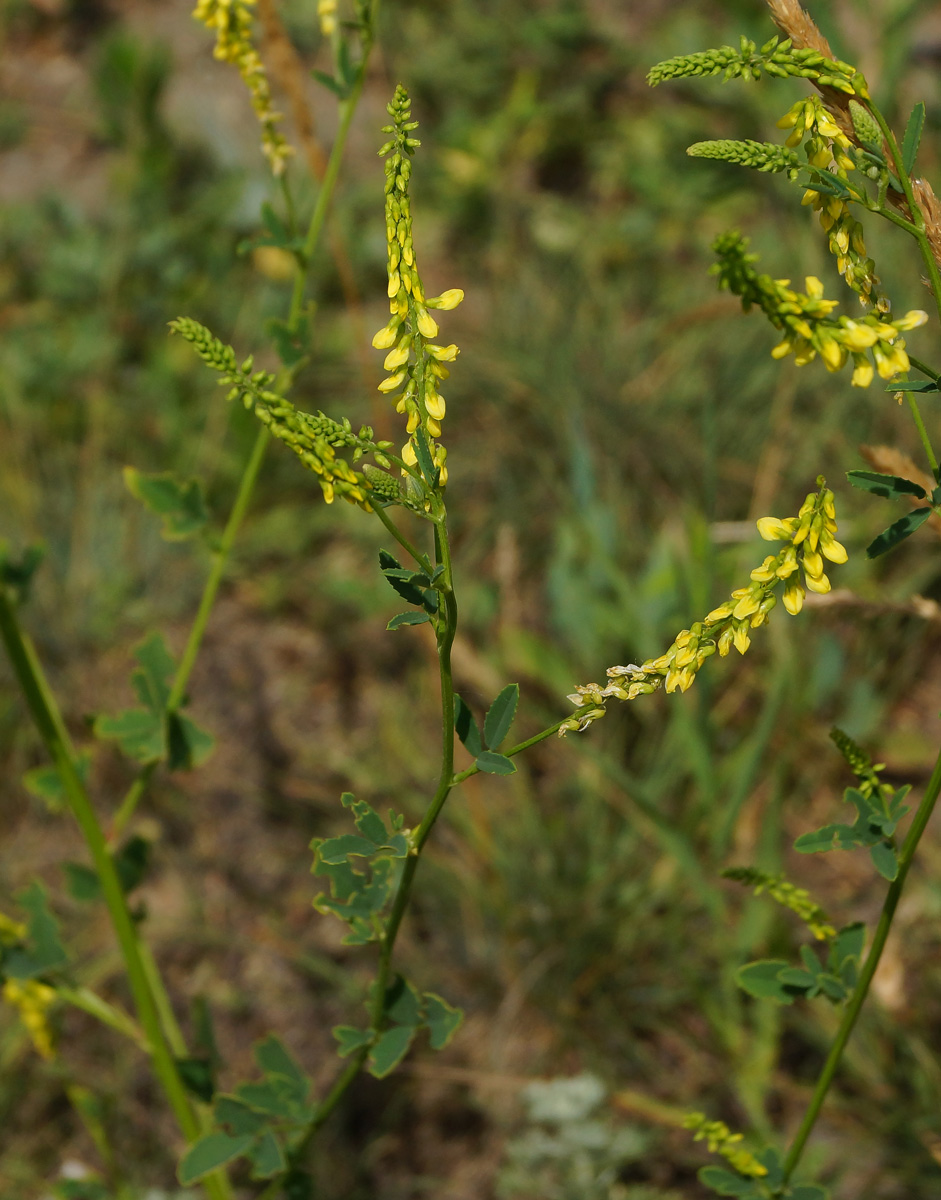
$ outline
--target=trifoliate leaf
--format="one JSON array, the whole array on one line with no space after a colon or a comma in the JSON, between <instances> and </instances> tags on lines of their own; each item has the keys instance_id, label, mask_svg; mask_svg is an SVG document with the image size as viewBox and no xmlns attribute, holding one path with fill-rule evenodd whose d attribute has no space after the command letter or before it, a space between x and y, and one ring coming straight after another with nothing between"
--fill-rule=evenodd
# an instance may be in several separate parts
<instances>
[{"instance_id":1,"label":"trifoliate leaf","mask_svg":"<svg viewBox=\"0 0 941 1200\"><path fill-rule=\"evenodd\" d=\"M233 1096L223 1094L216 1096L213 1108L214 1122L220 1126L226 1126L232 1135L255 1135L263 1129L269 1121L267 1116L252 1109Z\"/></svg>"},{"instance_id":2,"label":"trifoliate leaf","mask_svg":"<svg viewBox=\"0 0 941 1200\"><path fill-rule=\"evenodd\" d=\"M167 765L170 770L190 770L203 764L212 753L215 747L215 738L190 718L182 713L174 712L169 715L167 725L168 747L168 758Z\"/></svg>"},{"instance_id":3,"label":"trifoliate leaf","mask_svg":"<svg viewBox=\"0 0 941 1200\"><path fill-rule=\"evenodd\" d=\"M132 467L124 467L124 481L131 493L151 511L162 518L161 536L167 541L180 541L193 537L203 529L208 520L201 484L196 479L180 480L170 472L151 474L143 473Z\"/></svg>"},{"instance_id":4,"label":"trifoliate leaf","mask_svg":"<svg viewBox=\"0 0 941 1200\"><path fill-rule=\"evenodd\" d=\"M418 991L401 976L397 976L386 992L384 1002L384 1015L398 1025L404 1025L415 1028L422 1023L422 1003Z\"/></svg>"},{"instance_id":5,"label":"trifoliate leaf","mask_svg":"<svg viewBox=\"0 0 941 1200\"><path fill-rule=\"evenodd\" d=\"M3 972L7 977L15 979L29 979L66 965L68 957L60 938L58 922L49 909L47 894L44 887L37 880L16 896L19 905L27 912L26 947L15 946L6 951L3 958Z\"/></svg>"},{"instance_id":6,"label":"trifoliate leaf","mask_svg":"<svg viewBox=\"0 0 941 1200\"><path fill-rule=\"evenodd\" d=\"M272 1034L256 1044L253 1051L256 1062L265 1075L274 1076L287 1081L299 1101L305 1101L310 1089L310 1081L300 1066L276 1035Z\"/></svg>"},{"instance_id":7,"label":"trifoliate leaf","mask_svg":"<svg viewBox=\"0 0 941 1200\"><path fill-rule=\"evenodd\" d=\"M700 1181L719 1195L737 1197L741 1200L762 1200L762 1193L758 1188L754 1179L745 1178L719 1167L709 1166L700 1169L698 1176Z\"/></svg>"},{"instance_id":8,"label":"trifoliate leaf","mask_svg":"<svg viewBox=\"0 0 941 1200\"><path fill-rule=\"evenodd\" d=\"M116 740L123 754L144 765L162 760L166 753L166 727L162 716L146 709L128 709L113 717L99 716L94 720L93 731L97 738Z\"/></svg>"}]
</instances>

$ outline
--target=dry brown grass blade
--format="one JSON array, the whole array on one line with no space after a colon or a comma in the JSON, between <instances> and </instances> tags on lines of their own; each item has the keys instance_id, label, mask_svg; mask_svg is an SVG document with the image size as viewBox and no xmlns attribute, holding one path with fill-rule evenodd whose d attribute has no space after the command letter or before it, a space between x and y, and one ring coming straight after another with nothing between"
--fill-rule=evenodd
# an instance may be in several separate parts
<instances>
[{"instance_id":1,"label":"dry brown grass blade","mask_svg":"<svg viewBox=\"0 0 941 1200\"><path fill-rule=\"evenodd\" d=\"M918 484L930 495L936 485L932 477L920 469L908 455L892 447L884 445L871 446L863 445L859 450L866 461L877 471L898 476ZM925 523L941 535L941 515L933 513ZM913 496L908 498L912 508L922 507L925 501Z\"/></svg>"}]
</instances>

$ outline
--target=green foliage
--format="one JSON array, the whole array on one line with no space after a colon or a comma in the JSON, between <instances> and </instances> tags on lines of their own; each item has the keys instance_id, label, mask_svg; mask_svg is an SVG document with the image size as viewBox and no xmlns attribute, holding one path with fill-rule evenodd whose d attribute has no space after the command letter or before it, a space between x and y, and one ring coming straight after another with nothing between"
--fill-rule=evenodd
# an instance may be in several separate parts
<instances>
[{"instance_id":1,"label":"green foliage","mask_svg":"<svg viewBox=\"0 0 941 1200\"><path fill-rule=\"evenodd\" d=\"M23 784L27 791L43 801L51 812L60 812L66 807L66 794L58 768L51 766L41 766L29 770L23 774ZM82 782L87 781L92 756L87 752L81 752L75 758L75 768Z\"/></svg>"},{"instance_id":2,"label":"green foliage","mask_svg":"<svg viewBox=\"0 0 941 1200\"><path fill-rule=\"evenodd\" d=\"M167 707L171 692L171 681L176 671L176 664L161 634L153 632L137 645L133 654L140 666L132 673L131 683L143 707L128 709L112 717L97 716L92 727L98 738L115 740L124 754L143 765L165 761L170 769L190 769L203 763L215 747L213 738L188 717L177 710L169 711Z\"/></svg>"},{"instance_id":3,"label":"green foliage","mask_svg":"<svg viewBox=\"0 0 941 1200\"><path fill-rule=\"evenodd\" d=\"M60 937L59 926L49 907L47 892L40 882L35 881L16 897L27 918L25 937L21 939L0 938L0 976L15 980L30 980L63 968L68 962L68 956Z\"/></svg>"},{"instance_id":4,"label":"green foliage","mask_svg":"<svg viewBox=\"0 0 941 1200\"><path fill-rule=\"evenodd\" d=\"M360 945L379 940L383 931L383 914L398 884L404 859L411 853L409 832L403 829L404 817L390 812L389 827L366 801L356 800L353 794L345 792L341 798L344 807L352 811L357 834L345 834L332 839L314 838L309 845L315 854L312 873L330 878L330 894L320 893L313 899L314 907L320 912L337 916L350 927L344 939L345 944Z\"/></svg>"},{"instance_id":5,"label":"green foliage","mask_svg":"<svg viewBox=\"0 0 941 1200\"><path fill-rule=\"evenodd\" d=\"M849 999L856 984L865 937L865 927L858 922L841 929L831 941L826 964L822 965L816 953L808 946L801 947L802 967L793 967L783 960L759 960L740 967L736 973L736 981L743 990L757 998L774 1000L780 1004L790 1005L799 997L810 999L822 994L835 1003L844 1002Z\"/></svg>"},{"instance_id":6,"label":"green foliage","mask_svg":"<svg viewBox=\"0 0 941 1200\"><path fill-rule=\"evenodd\" d=\"M849 788L844 791L844 800L856 808L857 818L853 825L835 823L802 835L795 842L795 848L803 853L818 853L836 849L850 849L869 846L873 862L880 874L891 881L897 875L897 856L892 839L899 822L910 809L904 802L910 789L908 784L897 791L882 784L876 795L866 795L861 789Z\"/></svg>"},{"instance_id":7,"label":"green foliage","mask_svg":"<svg viewBox=\"0 0 941 1200\"><path fill-rule=\"evenodd\" d=\"M124 467L124 479L128 490L150 510L162 518L162 536L169 541L180 541L189 539L202 531L208 520L201 483L197 480L180 481L171 472L145 474L131 467Z\"/></svg>"},{"instance_id":8,"label":"green foliage","mask_svg":"<svg viewBox=\"0 0 941 1200\"><path fill-rule=\"evenodd\" d=\"M383 1078L390 1074L406 1055L419 1031L428 1029L431 1047L436 1050L443 1049L458 1030L463 1018L462 1012L434 993L420 994L403 976L397 976L385 991L382 1012L382 1022L384 1026L380 1031L343 1026L334 1027L333 1034L338 1044L338 1053L344 1057L368 1047L367 1068L375 1078Z\"/></svg>"},{"instance_id":9,"label":"green foliage","mask_svg":"<svg viewBox=\"0 0 941 1200\"><path fill-rule=\"evenodd\" d=\"M145 878L150 859L150 843L139 835L134 835L125 841L111 856L123 891L127 894L134 890ZM102 892L98 874L91 868L82 864L68 861L62 864L66 879L66 888L73 899L82 902L100 900Z\"/></svg>"},{"instance_id":10,"label":"green foliage","mask_svg":"<svg viewBox=\"0 0 941 1200\"><path fill-rule=\"evenodd\" d=\"M875 558L893 549L910 536L924 523L941 502L941 485L931 493L931 507L919 507L902 517L877 537L867 548L867 556ZM847 476L853 486L887 499L896 499L909 497L928 498L924 488L910 480L889 474L860 471L849 471ZM933 387L920 390L937 390Z\"/></svg>"},{"instance_id":11,"label":"green foliage","mask_svg":"<svg viewBox=\"0 0 941 1200\"><path fill-rule=\"evenodd\" d=\"M213 1099L213 1128L189 1147L178 1168L178 1178L184 1186L194 1183L229 1162L241 1157L247 1158L251 1167L251 1179L268 1180L286 1169L288 1155L316 1110L308 1101L312 1082L277 1037L270 1035L254 1046L254 1058L263 1075L260 1082L239 1084L232 1093L217 1093Z\"/></svg>"}]
</instances>

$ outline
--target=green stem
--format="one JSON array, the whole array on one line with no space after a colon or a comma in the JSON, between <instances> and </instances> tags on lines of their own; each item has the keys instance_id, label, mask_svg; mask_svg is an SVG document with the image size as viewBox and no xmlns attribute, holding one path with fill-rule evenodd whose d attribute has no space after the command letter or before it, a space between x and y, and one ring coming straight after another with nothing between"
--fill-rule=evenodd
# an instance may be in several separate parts
<instances>
[{"instance_id":1,"label":"green stem","mask_svg":"<svg viewBox=\"0 0 941 1200\"><path fill-rule=\"evenodd\" d=\"M558 731L563 723L563 719L537 734L509 749L499 751L506 757L511 757L546 739ZM478 773L480 769L475 764L454 776L453 783L455 785Z\"/></svg>"},{"instance_id":2,"label":"green stem","mask_svg":"<svg viewBox=\"0 0 941 1200\"><path fill-rule=\"evenodd\" d=\"M422 568L427 569L431 567L427 557L404 536L390 518L384 508L375 504L373 510L393 537Z\"/></svg>"},{"instance_id":3,"label":"green stem","mask_svg":"<svg viewBox=\"0 0 941 1200\"><path fill-rule=\"evenodd\" d=\"M789 1181L800 1160L807 1141L818 1118L845 1048L866 998L887 939L908 872L918 845L933 812L941 787L941 754L940 752L925 792L899 854L897 876L889 887L872 942L857 984L846 1008L838 1030L816 1084L811 1101L784 1162L784 1184Z\"/></svg>"},{"instance_id":4,"label":"green stem","mask_svg":"<svg viewBox=\"0 0 941 1200\"><path fill-rule=\"evenodd\" d=\"M941 321L941 273L925 231L925 218L915 196L910 176L905 167L898 144L893 132L878 107L870 100L867 105L880 127L910 210L911 223L890 212L883 204L881 211L884 216L907 230L918 244L927 273L939 318ZM937 471L938 461L933 449L916 400L912 393L908 393L909 406L920 438L933 471Z\"/></svg>"},{"instance_id":5,"label":"green stem","mask_svg":"<svg viewBox=\"0 0 941 1200\"><path fill-rule=\"evenodd\" d=\"M38 731L57 768L71 810L87 843L119 945L140 1022L147 1040L155 1073L186 1140L193 1141L200 1134L200 1125L191 1105L163 1030L142 959L136 932L116 870L94 808L76 768L70 744L60 713L32 647L21 630L7 590L0 587L0 635ZM226 1180L214 1176L204 1180L207 1193L216 1200L226 1200L231 1194Z\"/></svg>"},{"instance_id":6,"label":"green stem","mask_svg":"<svg viewBox=\"0 0 941 1200\"><path fill-rule=\"evenodd\" d=\"M909 354L909 359L912 365L932 380L936 381L941 380L941 375L922 361Z\"/></svg>"}]
</instances>

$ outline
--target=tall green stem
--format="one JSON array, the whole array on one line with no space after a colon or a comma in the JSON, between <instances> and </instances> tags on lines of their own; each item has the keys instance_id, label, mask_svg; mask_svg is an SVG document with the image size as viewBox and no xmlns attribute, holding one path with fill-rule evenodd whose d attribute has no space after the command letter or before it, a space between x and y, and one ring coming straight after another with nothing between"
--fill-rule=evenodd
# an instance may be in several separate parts
<instances>
[{"instance_id":1,"label":"tall green stem","mask_svg":"<svg viewBox=\"0 0 941 1200\"><path fill-rule=\"evenodd\" d=\"M871 945L860 975L814 1089L812 1099L784 1162L784 1183L789 1181L800 1160L807 1141L815 1125L837 1070L842 1055L864 1003L889 934L898 903L917 847L934 810L941 787L941 754L940 752L931 776L899 855L897 876L889 887Z\"/></svg>"},{"instance_id":2,"label":"tall green stem","mask_svg":"<svg viewBox=\"0 0 941 1200\"><path fill-rule=\"evenodd\" d=\"M92 803L76 768L67 732L32 646L21 631L14 608L6 589L0 588L0 635L38 731L57 768L71 810L88 845L124 962L139 1020L146 1036L155 1073L185 1138L190 1142L200 1134L200 1125L191 1105L166 1038L148 980L134 927L116 869ZM225 1200L231 1194L225 1180L216 1176L205 1179L206 1192L217 1200Z\"/></svg>"}]
</instances>

